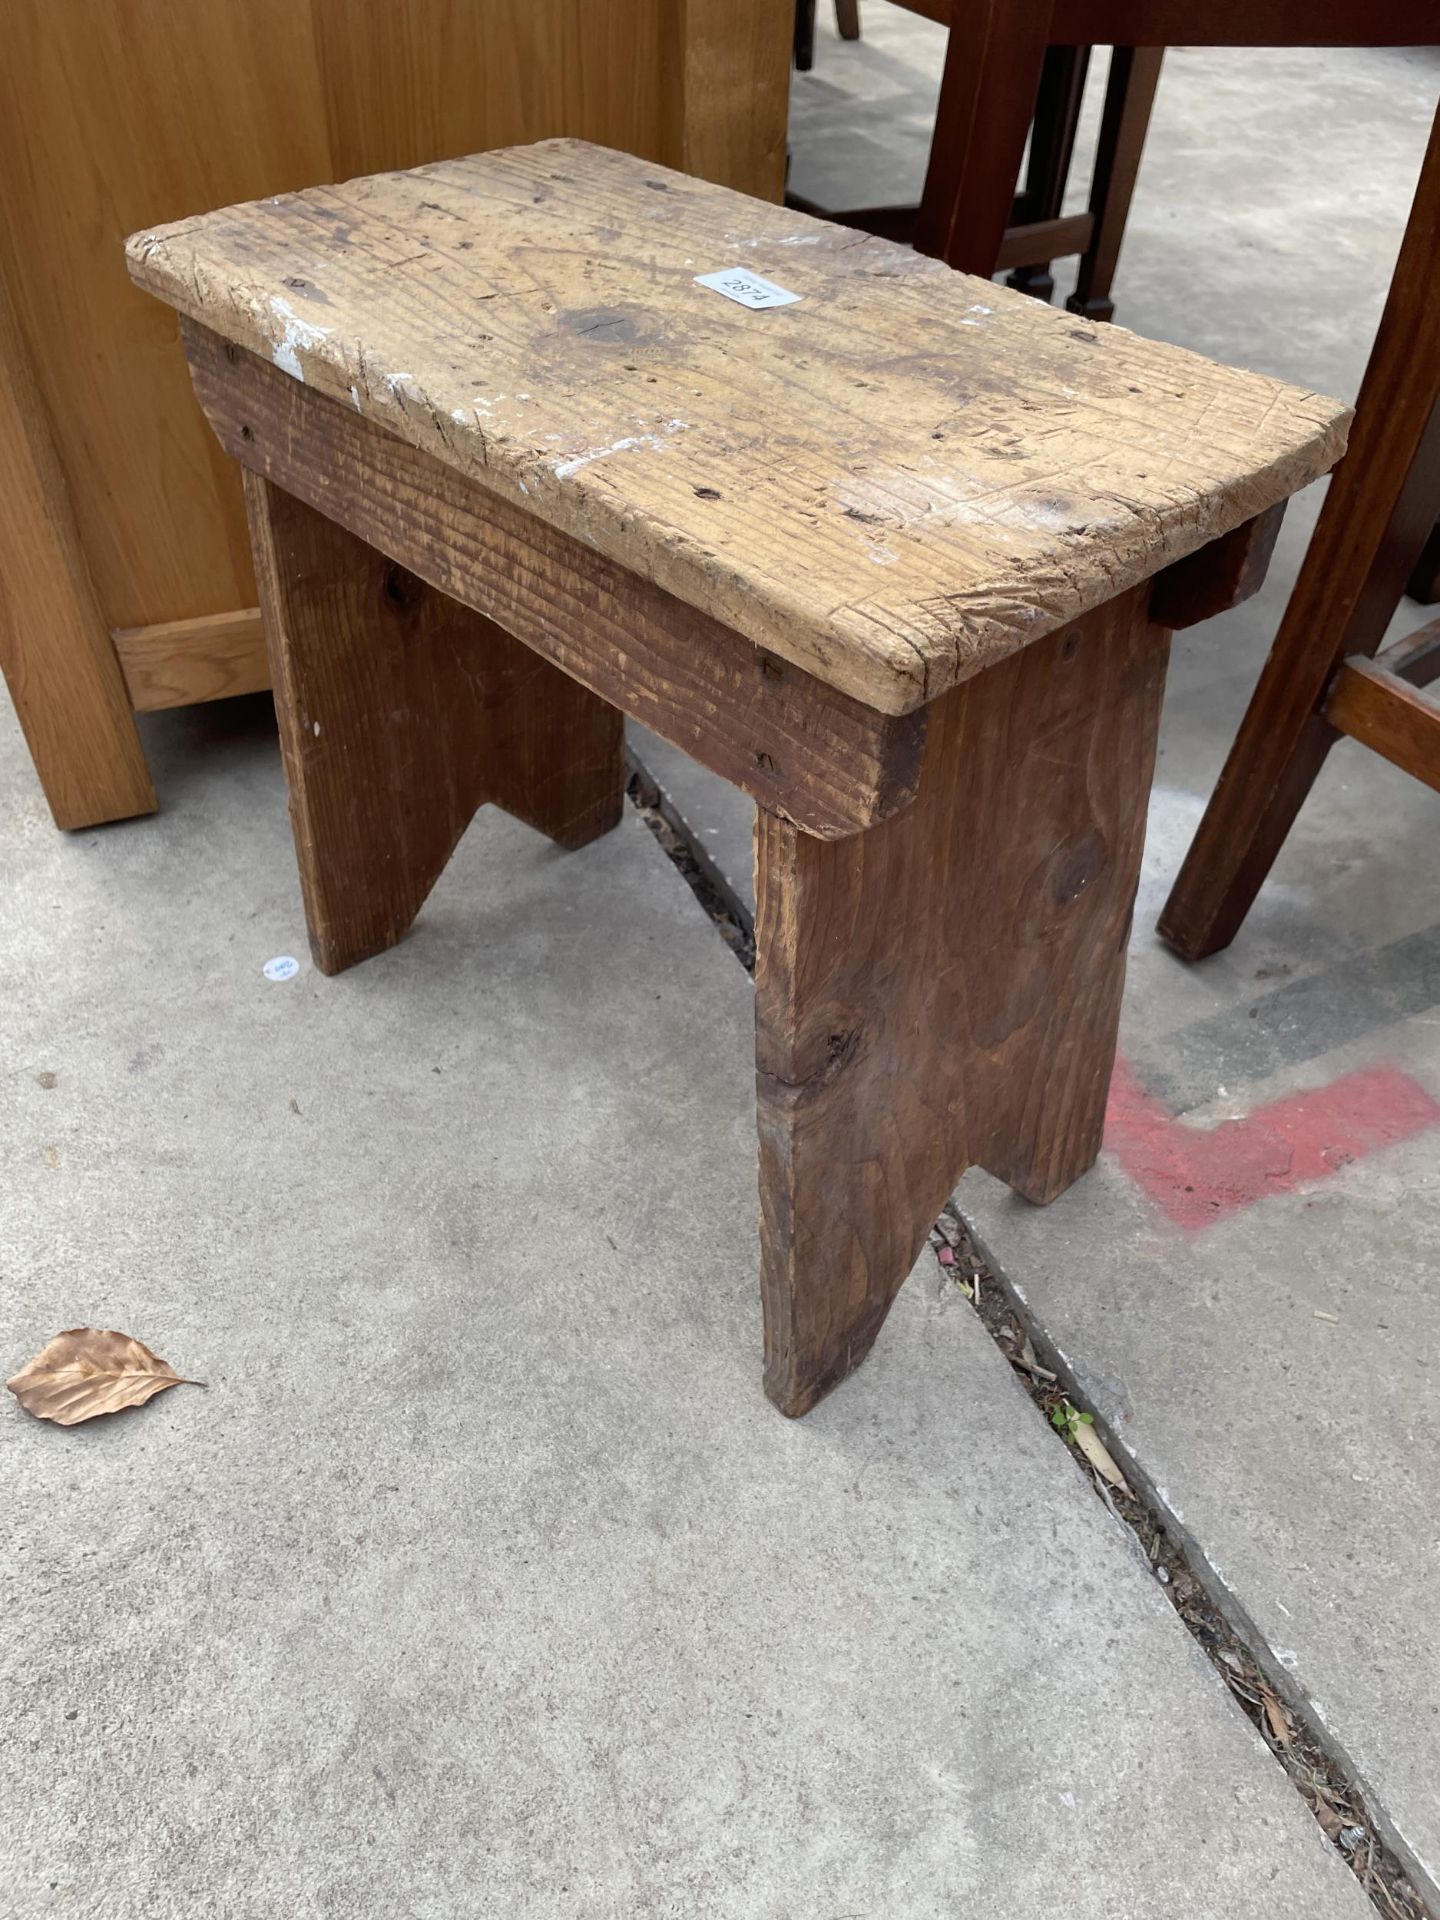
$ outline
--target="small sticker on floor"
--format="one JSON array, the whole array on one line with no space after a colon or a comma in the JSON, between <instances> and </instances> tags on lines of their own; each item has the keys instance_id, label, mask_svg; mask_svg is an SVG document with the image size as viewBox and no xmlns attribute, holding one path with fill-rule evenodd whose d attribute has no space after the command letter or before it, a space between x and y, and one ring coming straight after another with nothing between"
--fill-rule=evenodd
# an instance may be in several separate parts
<instances>
[{"instance_id":1,"label":"small sticker on floor","mask_svg":"<svg viewBox=\"0 0 1440 1920\"><path fill-rule=\"evenodd\" d=\"M300 970L298 961L294 956L283 955L272 958L265 963L262 970L266 979L275 982L283 982L294 978Z\"/></svg>"},{"instance_id":2,"label":"small sticker on floor","mask_svg":"<svg viewBox=\"0 0 1440 1920\"><path fill-rule=\"evenodd\" d=\"M757 310L781 307L798 302L803 297L738 266L727 270L695 276L696 284L709 288L748 308Z\"/></svg>"}]
</instances>

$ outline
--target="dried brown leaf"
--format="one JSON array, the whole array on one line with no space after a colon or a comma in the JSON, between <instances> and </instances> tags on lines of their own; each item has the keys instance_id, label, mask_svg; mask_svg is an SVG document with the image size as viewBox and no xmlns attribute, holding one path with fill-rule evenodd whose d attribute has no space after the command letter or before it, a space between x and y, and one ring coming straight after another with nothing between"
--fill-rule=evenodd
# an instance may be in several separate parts
<instances>
[{"instance_id":1,"label":"dried brown leaf","mask_svg":"<svg viewBox=\"0 0 1440 1920\"><path fill-rule=\"evenodd\" d=\"M188 1382L141 1342L120 1332L83 1327L62 1332L5 1384L26 1410L37 1417L67 1426L144 1403L170 1386Z\"/></svg>"},{"instance_id":2,"label":"dried brown leaf","mask_svg":"<svg viewBox=\"0 0 1440 1920\"><path fill-rule=\"evenodd\" d=\"M1329 1839L1333 1841L1338 1839L1343 1823L1329 1806L1322 1803L1315 1806L1313 1810L1316 1819Z\"/></svg>"},{"instance_id":3,"label":"dried brown leaf","mask_svg":"<svg viewBox=\"0 0 1440 1920\"><path fill-rule=\"evenodd\" d=\"M1258 1710L1262 1704L1260 1696L1246 1680L1235 1673L1227 1671L1222 1676L1236 1696Z\"/></svg>"},{"instance_id":4,"label":"dried brown leaf","mask_svg":"<svg viewBox=\"0 0 1440 1920\"><path fill-rule=\"evenodd\" d=\"M1073 1429L1073 1436L1076 1444L1092 1466L1109 1484L1129 1496L1131 1491L1115 1461L1089 1421L1080 1423Z\"/></svg>"},{"instance_id":5,"label":"dried brown leaf","mask_svg":"<svg viewBox=\"0 0 1440 1920\"><path fill-rule=\"evenodd\" d=\"M1260 1692L1267 1724L1272 1737L1278 1744L1288 1746L1291 1738L1291 1730L1287 1715L1273 1690L1262 1682Z\"/></svg>"}]
</instances>

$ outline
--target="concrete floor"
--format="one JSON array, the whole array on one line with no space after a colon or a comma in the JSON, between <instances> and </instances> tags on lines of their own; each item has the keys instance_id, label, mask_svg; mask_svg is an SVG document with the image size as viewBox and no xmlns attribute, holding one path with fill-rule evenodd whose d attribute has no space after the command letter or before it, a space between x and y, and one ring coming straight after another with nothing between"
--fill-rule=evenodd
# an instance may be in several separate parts
<instances>
[{"instance_id":1,"label":"concrete floor","mask_svg":"<svg viewBox=\"0 0 1440 1920\"><path fill-rule=\"evenodd\" d=\"M1440 1569L1440 1419L1435 1416L1440 1315L1440 798L1348 742L1338 747L1238 941L1201 967L1183 967L1155 938L1153 927L1252 688L1318 512L1320 488L1293 503L1267 588L1255 602L1176 640L1121 1036L1128 1070L1100 1167L1048 1211L1034 1211L981 1173L966 1176L958 1200L994 1261L1074 1375L1293 1698L1301 1700L1368 1788L1373 1807L1434 1898L1440 1879L1440 1650L1429 1583ZM1440 50L1230 53L1181 48L1168 57L1116 288L1120 321L1139 330L1348 397L1358 388L1440 88ZM823 34L814 74L795 82L795 189L828 205L897 203L918 194L944 35L895 8L868 7L859 48ZM750 808L670 748L644 738L638 748L722 882L750 902ZM1394 634L1431 617L1403 602ZM1093 136L1098 90L1092 78L1083 147Z\"/></svg>"},{"instance_id":2,"label":"concrete floor","mask_svg":"<svg viewBox=\"0 0 1440 1920\"><path fill-rule=\"evenodd\" d=\"M264 702L236 702L146 722L165 812L155 820L67 838L50 828L11 715L0 711L0 1346L8 1373L64 1325L122 1326L210 1384L70 1433L0 1408L1 1913L8 1916L724 1916L1126 1920L1360 1920L1371 1908L964 1303L923 1258L866 1368L801 1424L780 1421L760 1394L749 984L686 888L637 822L570 858L493 812L476 823L406 943L338 980L266 981L263 962L305 948L278 761ZM1430 1847L1436 1679L1425 1573L1434 1571L1436 1244L1433 1135L1421 1135L1195 1234L1178 1228L1117 1157L1044 1215L967 1180L961 1200L1140 1462L1253 1617L1291 1683L1316 1701L1417 1853ZM1199 1125L1357 1066L1393 1065L1440 1095L1430 934L1440 917L1433 800L1357 753L1339 757L1241 945L1192 975L1154 951L1148 924L1253 675L1276 597L1181 646L1125 1028L1138 1075ZM1294 254L1275 338L1318 385L1352 388L1432 68L1410 56L1338 69L1315 57L1302 99L1364 149L1376 224L1342 250L1316 229ZM1142 197L1119 289L1124 319L1245 360L1245 330L1199 222L1200 163L1163 88L1155 148L1167 205ZM936 46L921 24L871 5L859 49L826 41L796 109L833 84L836 140L875 70L920 100ZM692 815L717 851L749 836L746 810L696 786ZM1394 1018L1354 1029L1355 981L1382 981ZM1272 138L1288 91L1245 69Z\"/></svg>"},{"instance_id":3,"label":"concrete floor","mask_svg":"<svg viewBox=\"0 0 1440 1920\"><path fill-rule=\"evenodd\" d=\"M493 812L476 822L408 941L344 978L268 982L262 964L305 947L280 769L264 702L165 716L145 728L167 811L156 820L65 839L49 826L10 713L0 715L0 1003L4 1010L0 1350L16 1365L63 1325L119 1325L210 1384L74 1432L0 1415L0 1626L7 1735L0 1749L0 1911L9 1916L615 1916L1031 1916L1055 1901L1080 1920L1185 1912L1211 1920L1361 1920L1365 1901L961 1298L926 1258L863 1373L801 1424L782 1421L760 1394L749 981L639 820L570 858Z\"/></svg>"}]
</instances>

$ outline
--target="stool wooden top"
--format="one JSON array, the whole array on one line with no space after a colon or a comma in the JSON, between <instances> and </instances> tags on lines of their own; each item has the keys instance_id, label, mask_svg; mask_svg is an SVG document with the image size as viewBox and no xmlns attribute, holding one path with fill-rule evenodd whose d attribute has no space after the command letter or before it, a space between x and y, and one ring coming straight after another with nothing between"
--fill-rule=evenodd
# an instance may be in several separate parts
<instances>
[{"instance_id":1,"label":"stool wooden top","mask_svg":"<svg viewBox=\"0 0 1440 1920\"><path fill-rule=\"evenodd\" d=\"M1338 402L1056 310L896 246L582 142L556 140L235 206L133 236L127 250L134 280L175 307L878 711L903 714L1260 513L1326 471L1343 451L1349 412ZM801 297L755 311L695 281L735 267Z\"/></svg>"}]
</instances>

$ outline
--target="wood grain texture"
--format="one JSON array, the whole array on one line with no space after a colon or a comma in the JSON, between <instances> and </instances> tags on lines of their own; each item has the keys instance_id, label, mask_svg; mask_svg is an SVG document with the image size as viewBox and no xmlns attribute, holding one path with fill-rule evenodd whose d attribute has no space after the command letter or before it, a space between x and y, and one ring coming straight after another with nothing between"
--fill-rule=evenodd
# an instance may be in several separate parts
<instances>
[{"instance_id":1,"label":"wood grain texture","mask_svg":"<svg viewBox=\"0 0 1440 1920\"><path fill-rule=\"evenodd\" d=\"M1326 700L1323 715L1330 725L1381 755L1406 772L1440 792L1440 707L1422 691L1377 662L1360 656L1344 663Z\"/></svg>"},{"instance_id":2,"label":"wood grain texture","mask_svg":"<svg viewBox=\"0 0 1440 1920\"><path fill-rule=\"evenodd\" d=\"M290 195L135 235L128 256L137 282L240 346L257 352L446 464L878 711L904 713L1259 513L1326 469L1342 450L1347 414L1340 404L1116 330L1093 327L894 247L580 142L548 143ZM755 314L694 283L695 274L740 263L803 295L797 305Z\"/></svg>"},{"instance_id":3,"label":"wood grain texture","mask_svg":"<svg viewBox=\"0 0 1440 1920\"><path fill-rule=\"evenodd\" d=\"M11 481L0 500L0 552L26 556L7 573L18 611L6 667L56 818L72 826L149 810L155 805L116 667L95 638L107 628L126 633L127 666L144 707L238 690L253 677L227 616L255 607L255 588L237 476L194 414L171 313L140 295L125 272L122 240L137 224L348 175L566 132L607 141L755 193L781 194L787 93L786 31L769 0L413 0L246 0L242 6L201 6L166 0L9 0L0 73L0 275L14 286L19 340L46 418L51 497L68 494L63 531L33 531L25 492ZM194 622L183 656L160 659L161 629Z\"/></svg>"},{"instance_id":4,"label":"wood grain texture","mask_svg":"<svg viewBox=\"0 0 1440 1920\"><path fill-rule=\"evenodd\" d=\"M271 685L262 622L258 607L117 632L111 636L132 706L137 711L151 711L263 691Z\"/></svg>"},{"instance_id":5,"label":"wood grain texture","mask_svg":"<svg viewBox=\"0 0 1440 1920\"><path fill-rule=\"evenodd\" d=\"M492 801L568 848L582 846L618 823L624 805L623 725L620 713L476 613L430 587L311 508L247 472L246 495L272 660L276 704L311 950L320 970L335 973L394 944L408 929L478 807Z\"/></svg>"},{"instance_id":6,"label":"wood grain texture","mask_svg":"<svg viewBox=\"0 0 1440 1920\"><path fill-rule=\"evenodd\" d=\"M0 664L56 826L74 829L154 811L156 803L123 681L96 598L45 413L4 282L0 277Z\"/></svg>"},{"instance_id":7,"label":"wood grain texture","mask_svg":"<svg viewBox=\"0 0 1440 1920\"><path fill-rule=\"evenodd\" d=\"M669 0L669 25L674 41L664 63L674 119L665 149L643 148L606 138L603 132L590 136L633 152L648 152L684 173L775 201L782 199L785 180L792 22L785 7L770 0Z\"/></svg>"},{"instance_id":8,"label":"wood grain texture","mask_svg":"<svg viewBox=\"0 0 1440 1920\"><path fill-rule=\"evenodd\" d=\"M173 316L136 299L123 267L123 235L137 220L171 219L240 195L265 194L330 175L322 89L307 6L272 0L200 10L179 0L126 0L122 5L16 0L6 8L6 57L0 64L0 251L15 274L21 327L34 358L106 626L121 629L256 604L238 480L190 410Z\"/></svg>"},{"instance_id":9,"label":"wood grain texture","mask_svg":"<svg viewBox=\"0 0 1440 1920\"><path fill-rule=\"evenodd\" d=\"M249 467L306 501L447 594L481 611L574 677L773 809L825 838L850 834L909 804L916 790L925 715L885 716L764 652L701 614L382 428L202 329L190 328L189 344L197 394L224 447Z\"/></svg>"},{"instance_id":10,"label":"wood grain texture","mask_svg":"<svg viewBox=\"0 0 1440 1920\"><path fill-rule=\"evenodd\" d=\"M908 812L853 841L824 845L761 813L757 826L757 1070L767 1391L786 1414L800 1414L862 1360L960 1172L978 1163L1034 1202L1048 1202L1091 1164L1098 1153L1115 1042L1167 654L1167 634L1147 622L1141 587L946 695L932 708L919 798Z\"/></svg>"},{"instance_id":11,"label":"wood grain texture","mask_svg":"<svg viewBox=\"0 0 1440 1920\"><path fill-rule=\"evenodd\" d=\"M559 134L579 135L709 174L745 191L780 195L787 78L784 39L774 53L771 0L405 0L245 0L245 5L199 7L182 0L8 0L0 75L0 272L8 270L106 624L129 629L256 604L238 480L193 415L172 316L137 293L124 270L123 238L138 226L321 182ZM674 69L696 35L714 52L710 89L677 92Z\"/></svg>"}]
</instances>

